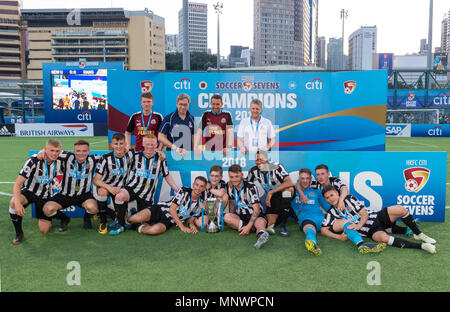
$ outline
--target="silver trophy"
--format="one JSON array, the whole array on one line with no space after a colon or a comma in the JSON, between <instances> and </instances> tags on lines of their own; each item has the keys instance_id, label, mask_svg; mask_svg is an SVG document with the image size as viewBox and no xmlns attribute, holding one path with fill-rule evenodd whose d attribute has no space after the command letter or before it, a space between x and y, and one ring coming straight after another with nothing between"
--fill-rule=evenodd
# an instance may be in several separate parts
<instances>
[{"instance_id":1,"label":"silver trophy","mask_svg":"<svg viewBox=\"0 0 450 312\"><path fill-rule=\"evenodd\" d=\"M216 199L212 198L208 198L206 202L206 213L208 217L209 221L207 226L206 227L206 232L209 233L215 233L219 231L219 228L217 224L216 205Z\"/></svg>"}]
</instances>

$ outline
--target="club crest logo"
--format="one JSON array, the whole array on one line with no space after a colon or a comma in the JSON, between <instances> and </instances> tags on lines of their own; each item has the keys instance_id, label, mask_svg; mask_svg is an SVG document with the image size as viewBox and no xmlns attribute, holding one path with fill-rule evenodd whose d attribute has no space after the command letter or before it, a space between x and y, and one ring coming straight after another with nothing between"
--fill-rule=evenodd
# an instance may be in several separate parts
<instances>
[{"instance_id":1,"label":"club crest logo","mask_svg":"<svg viewBox=\"0 0 450 312\"><path fill-rule=\"evenodd\" d=\"M409 94L408 92L408 100L411 101L415 98L415 93L414 92L410 92Z\"/></svg>"},{"instance_id":2,"label":"club crest logo","mask_svg":"<svg viewBox=\"0 0 450 312\"><path fill-rule=\"evenodd\" d=\"M141 88L141 92L144 93L149 92L151 91L153 86L153 82L151 81L142 81L140 82Z\"/></svg>"},{"instance_id":3,"label":"club crest logo","mask_svg":"<svg viewBox=\"0 0 450 312\"><path fill-rule=\"evenodd\" d=\"M353 93L354 89L355 91L356 85L356 81L348 81L344 82L344 90L345 94L349 94Z\"/></svg>"},{"instance_id":4,"label":"club crest logo","mask_svg":"<svg viewBox=\"0 0 450 312\"><path fill-rule=\"evenodd\" d=\"M426 168L420 167L412 167L414 168L409 168L404 170L405 185L405 189L409 192L419 192L426 184L429 179L430 174L430 170Z\"/></svg>"},{"instance_id":5,"label":"club crest logo","mask_svg":"<svg viewBox=\"0 0 450 312\"><path fill-rule=\"evenodd\" d=\"M253 83L250 81L244 81L243 84L244 91L250 91L252 88Z\"/></svg>"}]
</instances>

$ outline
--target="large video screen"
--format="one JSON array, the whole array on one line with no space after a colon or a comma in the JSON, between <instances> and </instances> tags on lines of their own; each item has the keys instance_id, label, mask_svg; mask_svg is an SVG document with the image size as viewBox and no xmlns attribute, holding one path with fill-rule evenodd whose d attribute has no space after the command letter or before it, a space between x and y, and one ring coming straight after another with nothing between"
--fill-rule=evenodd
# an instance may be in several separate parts
<instances>
[{"instance_id":1,"label":"large video screen","mask_svg":"<svg viewBox=\"0 0 450 312\"><path fill-rule=\"evenodd\" d=\"M52 99L52 105L54 110L105 110L108 108L107 85L107 69L64 69L62 70L51 70Z\"/></svg>"}]
</instances>

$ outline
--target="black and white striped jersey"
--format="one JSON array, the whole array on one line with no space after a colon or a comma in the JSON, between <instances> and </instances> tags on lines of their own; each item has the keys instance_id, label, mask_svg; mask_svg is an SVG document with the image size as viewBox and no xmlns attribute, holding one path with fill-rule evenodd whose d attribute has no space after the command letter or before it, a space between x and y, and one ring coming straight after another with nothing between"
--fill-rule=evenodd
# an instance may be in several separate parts
<instances>
[{"instance_id":1,"label":"black and white striped jersey","mask_svg":"<svg viewBox=\"0 0 450 312\"><path fill-rule=\"evenodd\" d=\"M126 187L131 188L138 197L151 203L153 203L153 199L159 179L159 175L165 177L169 175L168 165L166 160L161 160L158 153L156 153L150 158L146 158L143 151L135 152L126 183Z\"/></svg>"},{"instance_id":2,"label":"black and white striped jersey","mask_svg":"<svg viewBox=\"0 0 450 312\"><path fill-rule=\"evenodd\" d=\"M234 212L238 215L242 216L247 215L253 215L253 204L260 204L260 200L258 194L256 186L252 183L244 180L241 185L241 189L238 189L231 184L232 183L227 183L227 192L229 199L234 201Z\"/></svg>"},{"instance_id":3,"label":"black and white striped jersey","mask_svg":"<svg viewBox=\"0 0 450 312\"><path fill-rule=\"evenodd\" d=\"M209 190L206 190L205 193L205 197L206 199L215 198L215 196L211 193L211 189L219 190L222 189L226 189L226 182L222 180L220 180L217 186L213 187ZM211 183L210 181L209 183Z\"/></svg>"},{"instance_id":4,"label":"black and white striped jersey","mask_svg":"<svg viewBox=\"0 0 450 312\"><path fill-rule=\"evenodd\" d=\"M50 163L45 160L39 160L36 153L26 161L22 169L20 170L19 175L23 176L26 179L22 186L21 190L27 190L33 193L39 198L46 199L52 196L54 188L55 188L60 184L60 180L64 171L65 162L58 158L57 160Z\"/></svg>"},{"instance_id":5,"label":"black and white striped jersey","mask_svg":"<svg viewBox=\"0 0 450 312\"><path fill-rule=\"evenodd\" d=\"M332 226L337 219L345 219L354 223L359 223L361 216L360 218L359 212L364 208L364 204L360 201L353 195L350 194L345 197L344 201L345 207L344 211L340 212L335 206L331 206L326 215L322 223L322 227L328 227ZM367 211L369 217L364 226L361 227L358 231L362 236L366 236L375 220L377 216L378 212L366 208L366 213Z\"/></svg>"},{"instance_id":6,"label":"black and white striped jersey","mask_svg":"<svg viewBox=\"0 0 450 312\"><path fill-rule=\"evenodd\" d=\"M122 188L125 183L127 178L133 161L134 152L135 151L131 150L126 153L120 158L116 157L113 151L103 155L97 165L97 170L96 172L102 176L102 181L110 186L115 187Z\"/></svg>"},{"instance_id":7,"label":"black and white striped jersey","mask_svg":"<svg viewBox=\"0 0 450 312\"><path fill-rule=\"evenodd\" d=\"M79 163L76 159L74 152L65 152L61 153L60 157L65 157L64 161L65 163L65 171L64 176L62 182L62 188L60 194L67 196L76 196L91 192L92 188L92 182L96 167L98 162L101 158L101 156L94 154L88 155L86 159L83 163Z\"/></svg>"},{"instance_id":8,"label":"black and white striped jersey","mask_svg":"<svg viewBox=\"0 0 450 312\"><path fill-rule=\"evenodd\" d=\"M341 189L341 188L346 186L346 185L340 178L336 177L329 177L329 184L333 186L338 192L340 195ZM322 185L317 181L315 180L311 182L311 188L315 189L319 189L321 190L323 189L323 185Z\"/></svg>"},{"instance_id":9,"label":"black and white striped jersey","mask_svg":"<svg viewBox=\"0 0 450 312\"><path fill-rule=\"evenodd\" d=\"M192 201L192 189L187 187L182 187L172 199L171 201L160 203L161 209L166 216L170 221L170 222L175 224L175 222L170 214L169 209L172 203L176 204L178 206L177 210L177 214L180 220L183 222L193 217L200 217L202 212L200 205L205 200L203 192L196 202Z\"/></svg>"},{"instance_id":10,"label":"black and white striped jersey","mask_svg":"<svg viewBox=\"0 0 450 312\"><path fill-rule=\"evenodd\" d=\"M277 187L283 183L285 178L289 176L289 174L283 165L277 162L269 162L268 167L268 171L262 171L256 166L252 167L248 173L246 180L255 184L260 184L267 194L268 191Z\"/></svg>"}]
</instances>

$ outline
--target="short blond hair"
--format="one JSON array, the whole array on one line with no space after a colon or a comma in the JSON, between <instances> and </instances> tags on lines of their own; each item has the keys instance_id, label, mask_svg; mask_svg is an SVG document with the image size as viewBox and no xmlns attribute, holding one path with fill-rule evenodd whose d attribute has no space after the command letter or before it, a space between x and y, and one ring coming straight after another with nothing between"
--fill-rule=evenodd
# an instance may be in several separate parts
<instances>
[{"instance_id":1,"label":"short blond hair","mask_svg":"<svg viewBox=\"0 0 450 312\"><path fill-rule=\"evenodd\" d=\"M59 147L61 146L61 142L59 140L53 139L49 139L46 144L46 145L54 147Z\"/></svg>"}]
</instances>

